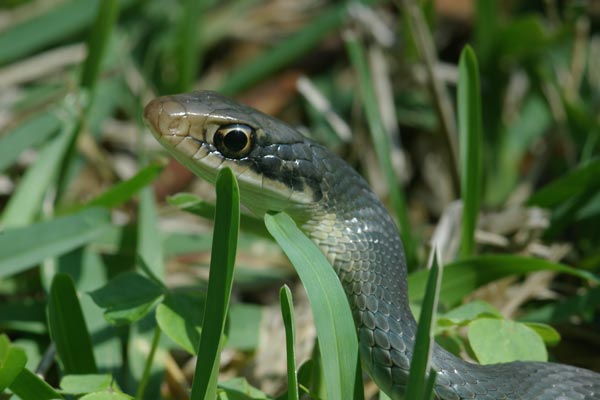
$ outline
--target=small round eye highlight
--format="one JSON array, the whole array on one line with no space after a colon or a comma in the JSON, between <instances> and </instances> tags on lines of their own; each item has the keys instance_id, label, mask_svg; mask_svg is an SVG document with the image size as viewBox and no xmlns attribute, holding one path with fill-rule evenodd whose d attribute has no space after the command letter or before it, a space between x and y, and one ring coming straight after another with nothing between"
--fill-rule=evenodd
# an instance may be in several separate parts
<instances>
[{"instance_id":1,"label":"small round eye highlight","mask_svg":"<svg viewBox=\"0 0 600 400\"><path fill-rule=\"evenodd\" d=\"M255 134L254 129L247 125L239 124L233 124L220 127L215 133L213 141L216 148L220 152L225 156L231 158L241 158L247 155L252 148Z\"/></svg>"}]
</instances>

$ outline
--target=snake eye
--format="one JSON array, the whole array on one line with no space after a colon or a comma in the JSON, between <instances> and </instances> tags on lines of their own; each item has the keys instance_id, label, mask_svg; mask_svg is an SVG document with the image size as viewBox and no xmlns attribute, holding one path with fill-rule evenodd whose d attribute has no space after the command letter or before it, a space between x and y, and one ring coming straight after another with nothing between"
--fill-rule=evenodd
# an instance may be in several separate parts
<instances>
[{"instance_id":1,"label":"snake eye","mask_svg":"<svg viewBox=\"0 0 600 400\"><path fill-rule=\"evenodd\" d=\"M254 129L249 126L240 124L232 124L220 127L215 133L213 141L218 151L222 153L225 156L231 158L241 158L248 154L252 147L255 133L254 134Z\"/></svg>"}]
</instances>

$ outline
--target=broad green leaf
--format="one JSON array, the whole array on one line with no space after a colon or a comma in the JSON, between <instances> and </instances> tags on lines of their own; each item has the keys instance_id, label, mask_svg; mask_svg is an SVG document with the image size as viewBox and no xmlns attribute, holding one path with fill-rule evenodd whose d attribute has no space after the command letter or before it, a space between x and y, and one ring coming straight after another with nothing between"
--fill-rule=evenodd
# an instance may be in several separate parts
<instances>
[{"instance_id":1,"label":"broad green leaf","mask_svg":"<svg viewBox=\"0 0 600 400\"><path fill-rule=\"evenodd\" d=\"M162 298L165 292L164 288L153 280L147 278L135 272L126 272L117 276L102 287L90 293L90 295L96 304L105 310L105 318L110 322L114 324L128 324L139 320L152 310L152 309Z\"/></svg>"},{"instance_id":2,"label":"broad green leaf","mask_svg":"<svg viewBox=\"0 0 600 400\"><path fill-rule=\"evenodd\" d=\"M32 372L26 369L24 369L16 378L10 386L10 390L19 397L24 400L48 400L63 399L63 397L44 381Z\"/></svg>"},{"instance_id":3,"label":"broad green leaf","mask_svg":"<svg viewBox=\"0 0 600 400\"><path fill-rule=\"evenodd\" d=\"M440 327L457 325L462 326L469 324L472 321L482 316L485 316L498 318L502 318L502 316L498 310L488 303L481 300L477 300L457 307L444 314L438 318L437 323Z\"/></svg>"},{"instance_id":4,"label":"broad green leaf","mask_svg":"<svg viewBox=\"0 0 600 400\"><path fill-rule=\"evenodd\" d=\"M27 358L24 350L12 345L11 344L8 337L3 333L0 337L0 392L10 386L15 379L24 369L27 361Z\"/></svg>"},{"instance_id":5,"label":"broad green leaf","mask_svg":"<svg viewBox=\"0 0 600 400\"><path fill-rule=\"evenodd\" d=\"M559 333L552 327L546 324L529 322L525 322L524 325L535 331L542 339L546 345L551 346L557 345L560 341L561 338Z\"/></svg>"},{"instance_id":6,"label":"broad green leaf","mask_svg":"<svg viewBox=\"0 0 600 400\"><path fill-rule=\"evenodd\" d=\"M203 355L197 362L190 398L194 400L216 397L216 392L220 351L223 346L221 338L224 332L232 285L237 246L240 216L239 201L239 188L233 172L228 167L219 171L216 182L217 200L208 287L202 325L203 329L200 340L198 353Z\"/></svg>"},{"instance_id":7,"label":"broad green leaf","mask_svg":"<svg viewBox=\"0 0 600 400\"><path fill-rule=\"evenodd\" d=\"M218 395L217 399L222 400L269 400L270 398L266 394L250 385L245 378L235 378L219 384Z\"/></svg>"},{"instance_id":8,"label":"broad green leaf","mask_svg":"<svg viewBox=\"0 0 600 400\"><path fill-rule=\"evenodd\" d=\"M349 306L341 284L329 262L317 247L298 228L293 220L286 213L279 213L274 215L265 214L265 223L267 228L295 267L308 295L316 326L325 377L327 394L328 399L352 399L355 393L354 386L358 356L358 342L355 328Z\"/></svg>"},{"instance_id":9,"label":"broad green leaf","mask_svg":"<svg viewBox=\"0 0 600 400\"><path fill-rule=\"evenodd\" d=\"M80 398L80 400L131 400L134 398L126 394L116 392L112 391L108 391L88 394Z\"/></svg>"},{"instance_id":10,"label":"broad green leaf","mask_svg":"<svg viewBox=\"0 0 600 400\"><path fill-rule=\"evenodd\" d=\"M293 305L292 294L288 286L284 285L280 290L280 306L285 329L286 339L287 374L288 400L299 400L298 390L297 373L296 366L294 345L295 339L295 323Z\"/></svg>"},{"instance_id":11,"label":"broad green leaf","mask_svg":"<svg viewBox=\"0 0 600 400\"><path fill-rule=\"evenodd\" d=\"M500 319L482 318L472 322L469 326L468 335L469 342L473 351L480 363L485 365L490 364L517 361L547 361L547 352L542 339L536 332L524 324L508 320Z\"/></svg>"},{"instance_id":12,"label":"broad green leaf","mask_svg":"<svg viewBox=\"0 0 600 400\"><path fill-rule=\"evenodd\" d=\"M91 340L82 312L73 281L70 276L63 274L56 274L52 281L48 303L48 319L50 335L55 344L57 353L62 363L62 371L67 374L95 374L97 370Z\"/></svg>"},{"instance_id":13,"label":"broad green leaf","mask_svg":"<svg viewBox=\"0 0 600 400\"><path fill-rule=\"evenodd\" d=\"M164 333L176 343L189 353L195 355L198 349L200 340L201 326L203 315L202 311L205 305L205 300L199 296L185 295L177 293L169 293L161 304L158 305L156 312L156 319L158 324Z\"/></svg>"},{"instance_id":14,"label":"broad green leaf","mask_svg":"<svg viewBox=\"0 0 600 400\"><path fill-rule=\"evenodd\" d=\"M60 255L85 244L97 237L110 226L110 215L107 210L92 208L79 213L31 225L26 227L4 230L0 236L0 279L23 271L39 263L47 258Z\"/></svg>"},{"instance_id":15,"label":"broad green leaf","mask_svg":"<svg viewBox=\"0 0 600 400\"><path fill-rule=\"evenodd\" d=\"M461 239L461 257L467 257L473 255L475 251L475 231L477 223L481 193L482 167L481 104L478 66L476 57L471 47L467 45L461 53L459 64L459 77L457 95L459 141L460 145L461 185L461 196L463 203Z\"/></svg>"},{"instance_id":16,"label":"broad green leaf","mask_svg":"<svg viewBox=\"0 0 600 400\"><path fill-rule=\"evenodd\" d=\"M113 377L109 374L82 374L78 375L66 375L61 379L60 388L64 393L73 394L82 394L106 390L110 389L113 383Z\"/></svg>"}]
</instances>

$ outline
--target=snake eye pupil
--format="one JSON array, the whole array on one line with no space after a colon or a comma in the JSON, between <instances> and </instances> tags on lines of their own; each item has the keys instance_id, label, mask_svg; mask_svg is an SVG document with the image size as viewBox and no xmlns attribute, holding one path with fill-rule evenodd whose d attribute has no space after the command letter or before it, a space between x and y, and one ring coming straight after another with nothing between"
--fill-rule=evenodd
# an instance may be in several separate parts
<instances>
[{"instance_id":1,"label":"snake eye pupil","mask_svg":"<svg viewBox=\"0 0 600 400\"><path fill-rule=\"evenodd\" d=\"M239 152L245 148L249 140L249 138L245 132L241 130L231 130L224 135L223 144L230 150L234 152Z\"/></svg>"},{"instance_id":2,"label":"snake eye pupil","mask_svg":"<svg viewBox=\"0 0 600 400\"><path fill-rule=\"evenodd\" d=\"M250 126L239 124L232 124L230 125L221 126L215 133L214 140L214 145L220 153L226 157L233 158L241 158L247 155L252 148L254 137L254 130Z\"/></svg>"}]
</instances>

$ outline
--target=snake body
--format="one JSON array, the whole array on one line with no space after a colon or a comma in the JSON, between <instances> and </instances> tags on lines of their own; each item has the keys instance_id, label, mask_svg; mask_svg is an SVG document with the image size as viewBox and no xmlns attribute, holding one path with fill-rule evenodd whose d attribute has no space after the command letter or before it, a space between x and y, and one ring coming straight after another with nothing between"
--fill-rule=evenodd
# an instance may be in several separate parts
<instances>
[{"instance_id":1,"label":"snake body","mask_svg":"<svg viewBox=\"0 0 600 400\"><path fill-rule=\"evenodd\" d=\"M157 98L145 107L145 118L153 133L172 155L198 175L211 182L215 181L218 170L224 167L231 167L238 179L242 203L256 214L261 215L270 210L287 212L329 259L341 281L350 303L358 333L363 366L381 389L394 399L401 398L406 383L415 340L416 324L409 308L406 263L402 243L394 223L384 207L362 177L346 163L324 147L308 139L286 124L261 112L237 103L214 92L204 91ZM435 391L438 397L444 399L466 399L583 400L600 399L600 374L572 366L541 362L515 362L483 366L465 362L435 344L432 353L432 367L438 372Z\"/></svg>"}]
</instances>

